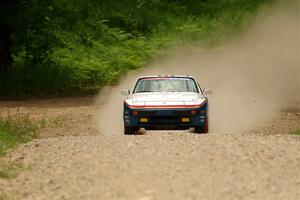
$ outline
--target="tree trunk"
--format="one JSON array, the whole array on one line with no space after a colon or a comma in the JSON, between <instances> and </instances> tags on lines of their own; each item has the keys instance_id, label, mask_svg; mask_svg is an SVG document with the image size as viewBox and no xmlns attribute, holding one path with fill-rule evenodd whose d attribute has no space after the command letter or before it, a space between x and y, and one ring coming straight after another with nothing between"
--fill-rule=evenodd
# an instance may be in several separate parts
<instances>
[{"instance_id":1,"label":"tree trunk","mask_svg":"<svg viewBox=\"0 0 300 200\"><path fill-rule=\"evenodd\" d=\"M11 32L9 26L2 24L0 24L0 75L1 75L7 78L10 74L12 63L10 47L11 43L10 40Z\"/></svg>"}]
</instances>

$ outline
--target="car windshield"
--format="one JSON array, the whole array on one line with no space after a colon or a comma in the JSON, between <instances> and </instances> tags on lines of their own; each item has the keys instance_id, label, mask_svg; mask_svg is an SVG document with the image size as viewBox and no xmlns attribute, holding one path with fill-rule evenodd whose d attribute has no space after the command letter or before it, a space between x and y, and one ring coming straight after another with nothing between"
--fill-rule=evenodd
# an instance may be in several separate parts
<instances>
[{"instance_id":1,"label":"car windshield","mask_svg":"<svg viewBox=\"0 0 300 200\"><path fill-rule=\"evenodd\" d=\"M134 89L133 93L152 92L193 92L198 93L198 89L194 80L195 79L189 78L164 78L156 77L154 78L143 78L138 80Z\"/></svg>"}]
</instances>

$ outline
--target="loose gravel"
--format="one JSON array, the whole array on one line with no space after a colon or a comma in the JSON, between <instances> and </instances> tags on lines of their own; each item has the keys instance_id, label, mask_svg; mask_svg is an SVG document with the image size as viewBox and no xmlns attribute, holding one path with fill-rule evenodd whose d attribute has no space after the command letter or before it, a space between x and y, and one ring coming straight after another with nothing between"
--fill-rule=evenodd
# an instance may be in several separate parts
<instances>
[{"instance_id":1,"label":"loose gravel","mask_svg":"<svg viewBox=\"0 0 300 200\"><path fill-rule=\"evenodd\" d=\"M62 137L37 140L21 147L11 156L10 160L20 160L27 168L14 179L8 180L0 180L0 187L2 191L18 199L68 199L72 200L81 199L123 199L144 200L167 199L262 199L277 199L296 200L300 198L300 137L287 135L227 134L217 134L197 135L185 132L152 132L145 135L133 136L105 136L101 135L95 136Z\"/></svg>"},{"instance_id":2,"label":"loose gravel","mask_svg":"<svg viewBox=\"0 0 300 200\"><path fill-rule=\"evenodd\" d=\"M21 163L23 167L16 178L8 179L0 179L0 195L5 194L9 199L36 200L166 200L200 199L211 200L219 199L230 200L238 199L261 200L300 200L300 136L286 134L291 130L300 129L300 115L296 113L286 113L280 119L272 121L268 126L241 133L223 133L195 134L183 131L150 131L143 135L134 136L90 134L88 129L81 128L81 134L72 135L66 132L63 136L45 137L20 146L6 157L8 161Z\"/></svg>"}]
</instances>

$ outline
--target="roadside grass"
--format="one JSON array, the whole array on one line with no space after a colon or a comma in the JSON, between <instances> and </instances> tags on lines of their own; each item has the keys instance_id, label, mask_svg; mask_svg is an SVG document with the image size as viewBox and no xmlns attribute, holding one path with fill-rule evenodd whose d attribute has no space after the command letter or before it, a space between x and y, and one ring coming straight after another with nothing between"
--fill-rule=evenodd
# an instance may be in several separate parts
<instances>
[{"instance_id":1,"label":"roadside grass","mask_svg":"<svg viewBox=\"0 0 300 200\"><path fill-rule=\"evenodd\" d=\"M17 144L21 143L25 143L30 141L38 136L38 126L30 119L28 115L24 114L16 114L18 115L11 117L13 116L8 115L8 116L4 118L0 118L0 156L4 155L8 149L15 147Z\"/></svg>"},{"instance_id":2,"label":"roadside grass","mask_svg":"<svg viewBox=\"0 0 300 200\"><path fill-rule=\"evenodd\" d=\"M29 117L28 114L19 113L11 114L8 113L6 117L0 117L0 179L7 179L14 178L17 174L19 170L24 167L20 163L16 162L8 162L1 158L3 158L9 150L15 148L19 144L26 143L38 137L39 130L45 128L51 127L52 128L60 128L65 127L66 123L66 119L62 116L58 116L49 119L43 116L40 120L34 120ZM0 200L1 200L2 196L0 194Z\"/></svg>"},{"instance_id":3,"label":"roadside grass","mask_svg":"<svg viewBox=\"0 0 300 200\"><path fill-rule=\"evenodd\" d=\"M4 193L0 193L0 200L8 200L8 196Z\"/></svg>"},{"instance_id":4,"label":"roadside grass","mask_svg":"<svg viewBox=\"0 0 300 200\"><path fill-rule=\"evenodd\" d=\"M39 129L48 128L61 128L66 126L66 118L65 120L64 116L57 116L53 118L51 118L43 117L37 121L37 124Z\"/></svg>"},{"instance_id":5,"label":"roadside grass","mask_svg":"<svg viewBox=\"0 0 300 200\"><path fill-rule=\"evenodd\" d=\"M19 144L28 142L38 137L38 125L30 119L28 115L24 114L17 114L13 116L9 115L5 117L0 117L0 159L5 156L8 150L14 148ZM18 163L14 162L10 163L3 161L0 164L0 178L12 178L16 176L18 171L22 166Z\"/></svg>"},{"instance_id":6,"label":"roadside grass","mask_svg":"<svg viewBox=\"0 0 300 200\"><path fill-rule=\"evenodd\" d=\"M5 163L0 163L0 179L8 179L16 177L18 172L22 167L22 165L21 164L17 162L13 162L7 163L3 162Z\"/></svg>"},{"instance_id":7,"label":"roadside grass","mask_svg":"<svg viewBox=\"0 0 300 200\"><path fill-rule=\"evenodd\" d=\"M300 130L298 130L290 132L290 134L300 136Z\"/></svg>"},{"instance_id":8,"label":"roadside grass","mask_svg":"<svg viewBox=\"0 0 300 200\"><path fill-rule=\"evenodd\" d=\"M55 117L51 122L52 126L55 128L60 128L65 126L65 122L66 123L64 118L62 117Z\"/></svg>"}]
</instances>

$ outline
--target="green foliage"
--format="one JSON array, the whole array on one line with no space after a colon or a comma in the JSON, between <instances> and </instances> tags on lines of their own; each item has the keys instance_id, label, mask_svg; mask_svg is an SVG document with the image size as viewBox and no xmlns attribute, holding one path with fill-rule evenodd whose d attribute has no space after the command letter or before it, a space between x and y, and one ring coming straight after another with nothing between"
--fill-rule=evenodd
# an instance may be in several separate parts
<instances>
[{"instance_id":1,"label":"green foliage","mask_svg":"<svg viewBox=\"0 0 300 200\"><path fill-rule=\"evenodd\" d=\"M5 154L5 152L9 149L14 147L18 144L21 143L25 143L37 137L38 132L38 128L36 124L32 122L28 116L29 115L18 114L18 115L13 117L9 116L5 118L0 118L0 157Z\"/></svg>"},{"instance_id":2,"label":"green foliage","mask_svg":"<svg viewBox=\"0 0 300 200\"><path fill-rule=\"evenodd\" d=\"M14 11L4 13L3 19L13 27L12 41L13 67L11 76L8 80L0 76L0 96L53 96L89 94L96 92L104 85L115 84L121 75L128 71L145 66L153 57L166 55L173 48L177 48L192 44L200 45L204 47L211 47L221 43L236 33L244 30L255 18L255 14L261 6L270 4L272 0L135 0L110 1L74 0L55 0L49 1L30 0L26 1L17 1L14 5Z\"/></svg>"},{"instance_id":3,"label":"green foliage","mask_svg":"<svg viewBox=\"0 0 300 200\"><path fill-rule=\"evenodd\" d=\"M292 132L289 134L296 135L300 136L300 130L297 130Z\"/></svg>"}]
</instances>

